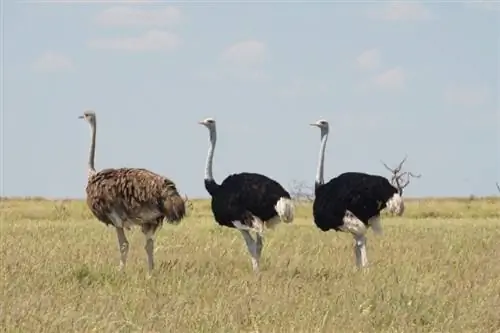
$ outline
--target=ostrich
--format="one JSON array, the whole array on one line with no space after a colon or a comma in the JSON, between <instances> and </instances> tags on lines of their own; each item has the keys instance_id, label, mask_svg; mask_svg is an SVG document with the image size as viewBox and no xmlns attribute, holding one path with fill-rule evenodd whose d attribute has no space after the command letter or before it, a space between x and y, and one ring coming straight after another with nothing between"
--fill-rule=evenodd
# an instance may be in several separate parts
<instances>
[{"instance_id":1,"label":"ostrich","mask_svg":"<svg viewBox=\"0 0 500 333\"><path fill-rule=\"evenodd\" d=\"M131 168L105 169L97 172L94 167L94 163L96 136L96 114L92 111L87 111L78 118L86 120L89 124L91 129L91 142L88 166L88 182L86 188L87 204L94 216L100 221L107 225L113 225L116 230L121 258L119 269L123 270L126 264L129 247L129 243L125 235L124 228L130 230L133 225L139 226L146 239L145 249L147 254L148 266L148 276L151 276L154 265L153 253L154 249L154 237L157 230L162 226L164 219L170 224L178 224L185 216L186 212L184 200L179 194L174 182L164 177L142 168Z\"/></svg>"},{"instance_id":2,"label":"ostrich","mask_svg":"<svg viewBox=\"0 0 500 333\"><path fill-rule=\"evenodd\" d=\"M351 233L354 237L356 263L358 267L365 267L368 263L366 252L366 230L371 226L376 234L382 234L382 228L380 222L380 211L386 207L394 214L401 216L404 211L404 202L397 189L385 178L381 176L357 172L346 172L324 183L324 163L325 151L329 130L329 123L323 119L309 125L321 128L321 144L315 184L315 199L313 205L313 215L316 226L323 231L327 231L331 229L338 231Z\"/></svg>"},{"instance_id":3,"label":"ostrich","mask_svg":"<svg viewBox=\"0 0 500 333\"><path fill-rule=\"evenodd\" d=\"M216 123L214 119L208 118L198 123L209 129L210 143L206 164L204 180L205 188L212 197L211 206L215 220L219 225L240 230L244 238L248 251L251 256L252 265L254 272L259 272L259 263L262 251L264 226L268 228L274 228L279 222L291 223L294 218L294 206L289 193L276 181L260 174L246 172L229 175L221 184L217 184L213 177L212 167L216 138ZM255 240L249 232L254 231L256 236Z\"/></svg>"}]
</instances>

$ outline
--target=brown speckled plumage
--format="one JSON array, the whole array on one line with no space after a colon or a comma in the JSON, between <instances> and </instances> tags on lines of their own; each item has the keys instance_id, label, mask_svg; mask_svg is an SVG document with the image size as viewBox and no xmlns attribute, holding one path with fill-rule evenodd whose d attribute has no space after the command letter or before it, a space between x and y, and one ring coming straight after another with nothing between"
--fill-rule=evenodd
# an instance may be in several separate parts
<instances>
[{"instance_id":1,"label":"brown speckled plumage","mask_svg":"<svg viewBox=\"0 0 500 333\"><path fill-rule=\"evenodd\" d=\"M113 213L123 221L129 221L135 224L161 224L165 218L169 223L178 224L184 217L186 212L185 207L185 202L178 192L174 183L167 178L154 173L145 169L129 168L120 168L118 169L106 169L96 173L90 177L86 189L88 206L97 219L107 224L115 224L111 217Z\"/></svg>"},{"instance_id":2,"label":"brown speckled plumage","mask_svg":"<svg viewBox=\"0 0 500 333\"><path fill-rule=\"evenodd\" d=\"M154 235L165 220L169 223L178 224L186 215L185 201L180 195L173 181L167 178L142 168L128 168L106 169L96 172L94 165L96 138L96 114L91 111L87 111L79 118L87 120L91 128L91 143L88 164L88 183L86 189L88 206L96 218L107 225L113 225L116 229L121 258L120 259L120 269L124 268L127 260L129 245L124 230L136 225L140 226L142 231L146 238L145 248L148 258L148 270L150 275L154 266Z\"/></svg>"}]
</instances>

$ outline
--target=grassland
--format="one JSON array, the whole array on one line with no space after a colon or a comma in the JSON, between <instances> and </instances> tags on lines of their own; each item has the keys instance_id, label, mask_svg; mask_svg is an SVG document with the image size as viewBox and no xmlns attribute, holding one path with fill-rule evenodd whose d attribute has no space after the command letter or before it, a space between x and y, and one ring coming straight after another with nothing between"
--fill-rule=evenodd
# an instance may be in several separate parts
<instances>
[{"instance_id":1,"label":"grassland","mask_svg":"<svg viewBox=\"0 0 500 333\"><path fill-rule=\"evenodd\" d=\"M118 273L118 251L115 231L94 220L82 201L54 201L35 199L0 201L1 224L0 236L1 270L0 332L308 332L500 332L500 198L481 199L410 200L404 218L383 217L384 236L376 237L370 232L368 240L368 255L372 266L364 271L355 270L351 236L342 233L322 232L313 226L309 206L300 206L294 225L281 225L266 235L261 274L253 274L242 238L238 232L215 225L206 201L196 201L188 219L178 226L166 225L158 234L156 255L157 267L152 279L146 280L146 259L140 230L128 233L131 246L126 273Z\"/></svg>"}]
</instances>

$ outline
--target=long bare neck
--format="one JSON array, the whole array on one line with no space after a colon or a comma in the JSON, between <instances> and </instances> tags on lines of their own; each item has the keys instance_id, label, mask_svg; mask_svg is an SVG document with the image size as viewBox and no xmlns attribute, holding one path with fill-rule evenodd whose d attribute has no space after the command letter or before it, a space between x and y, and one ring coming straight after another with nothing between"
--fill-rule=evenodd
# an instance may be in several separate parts
<instances>
[{"instance_id":1,"label":"long bare neck","mask_svg":"<svg viewBox=\"0 0 500 333\"><path fill-rule=\"evenodd\" d=\"M328 130L324 129L321 129L321 142L319 156L318 164L317 168L316 179L315 181L317 186L324 184L324 162L326 145L328 137Z\"/></svg>"},{"instance_id":2,"label":"long bare neck","mask_svg":"<svg viewBox=\"0 0 500 333\"><path fill-rule=\"evenodd\" d=\"M95 166L95 156L96 136L96 121L94 118L94 121L90 123L91 131L91 142L89 154L88 165L88 176L90 177L96 173Z\"/></svg>"},{"instance_id":3,"label":"long bare neck","mask_svg":"<svg viewBox=\"0 0 500 333\"><path fill-rule=\"evenodd\" d=\"M205 172L204 179L210 181L214 181L213 174L213 161L214 153L217 137L216 129L215 126L209 129L210 141L208 153L206 161Z\"/></svg>"}]
</instances>

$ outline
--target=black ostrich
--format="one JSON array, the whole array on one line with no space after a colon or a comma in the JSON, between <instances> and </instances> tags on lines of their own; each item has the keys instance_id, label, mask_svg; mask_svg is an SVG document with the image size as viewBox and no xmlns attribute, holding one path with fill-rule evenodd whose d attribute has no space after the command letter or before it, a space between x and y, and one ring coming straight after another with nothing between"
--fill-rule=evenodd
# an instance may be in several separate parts
<instances>
[{"instance_id":1,"label":"black ostrich","mask_svg":"<svg viewBox=\"0 0 500 333\"><path fill-rule=\"evenodd\" d=\"M259 263L262 251L264 226L268 228L273 228L280 222L291 223L294 218L294 205L290 195L278 182L263 175L255 173L241 173L229 175L221 184L217 184L213 177L212 168L214 152L216 141L216 123L214 119L209 118L198 122L208 128L210 136L210 144L206 164L204 180L206 190L212 196L211 207L215 220L219 225L240 230L243 236L252 260L252 265L255 272L259 271ZM254 231L256 235L255 239L251 236L250 231Z\"/></svg>"},{"instance_id":2,"label":"black ostrich","mask_svg":"<svg viewBox=\"0 0 500 333\"><path fill-rule=\"evenodd\" d=\"M401 216L404 211L404 202L397 189L385 177L357 172L346 172L324 183L324 159L329 130L329 123L323 119L309 125L319 127L321 131L321 145L315 185L315 198L313 206L313 215L315 224L323 231L333 230L351 233L355 240L355 249L356 263L358 267L365 267L368 263L366 252L366 230L371 226L375 233L382 234L382 228L380 222L380 211L387 207L391 213Z\"/></svg>"}]
</instances>

